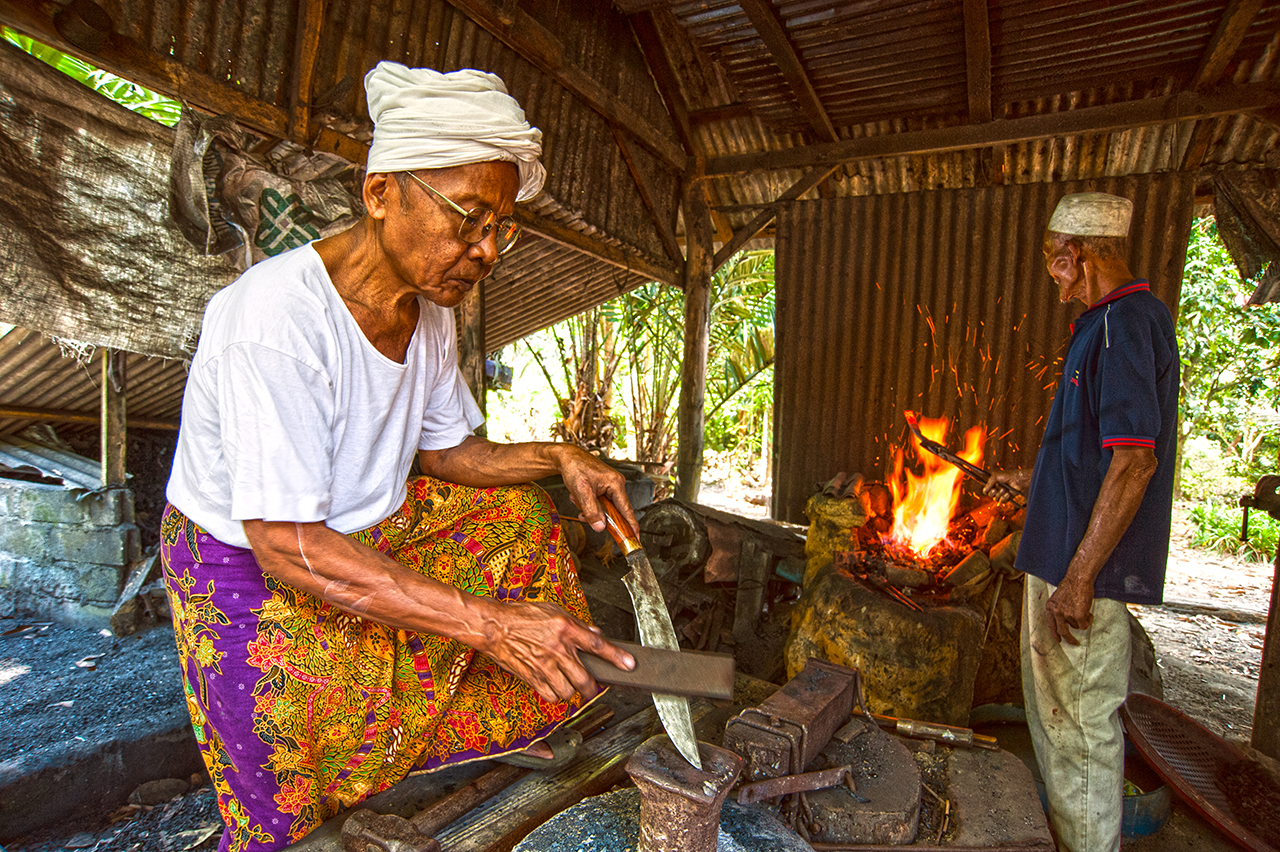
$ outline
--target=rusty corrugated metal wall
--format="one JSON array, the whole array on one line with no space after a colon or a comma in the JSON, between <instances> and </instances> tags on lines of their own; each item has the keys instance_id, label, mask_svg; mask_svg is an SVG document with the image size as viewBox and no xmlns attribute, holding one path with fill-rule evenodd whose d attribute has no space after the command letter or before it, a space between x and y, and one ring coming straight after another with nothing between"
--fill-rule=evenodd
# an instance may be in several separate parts
<instances>
[{"instance_id":1,"label":"rusty corrugated metal wall","mask_svg":"<svg viewBox=\"0 0 1280 852\"><path fill-rule=\"evenodd\" d=\"M1042 263L1043 230L1059 197L1070 192L1107 191L1134 199L1130 265L1172 309L1176 306L1192 215L1194 176L1175 172L1158 175L832 199L793 204L779 213L777 235L777 335L774 518L803 524L803 504L825 481L842 471L881 480L894 448L905 440L904 409L953 419L953 447L963 429L984 422L988 428L987 461L994 466L1026 466L1033 462L1073 319L1081 312L1080 304L1062 305Z\"/></svg>"}]
</instances>

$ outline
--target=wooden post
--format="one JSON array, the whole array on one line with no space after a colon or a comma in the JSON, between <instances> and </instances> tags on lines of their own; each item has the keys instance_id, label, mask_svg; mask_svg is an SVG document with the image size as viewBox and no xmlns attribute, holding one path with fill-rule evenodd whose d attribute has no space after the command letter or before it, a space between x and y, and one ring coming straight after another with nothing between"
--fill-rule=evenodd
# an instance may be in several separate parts
<instances>
[{"instance_id":1,"label":"wooden post","mask_svg":"<svg viewBox=\"0 0 1280 852\"><path fill-rule=\"evenodd\" d=\"M695 181L688 181L683 188L682 199L686 238L686 258L684 274L684 342L678 422L678 447L675 498L695 503L699 492L705 438L705 388L710 326L710 282L713 270L712 224L709 205L703 188Z\"/></svg>"},{"instance_id":2,"label":"wooden post","mask_svg":"<svg viewBox=\"0 0 1280 852\"><path fill-rule=\"evenodd\" d=\"M1278 550L1275 562L1275 572L1270 602L1270 606L1259 675L1251 741L1252 747L1274 759L1280 760L1280 550Z\"/></svg>"},{"instance_id":3,"label":"wooden post","mask_svg":"<svg viewBox=\"0 0 1280 852\"><path fill-rule=\"evenodd\" d=\"M482 413L486 411L485 396L486 379L485 372L486 356L484 338L484 285L481 281L458 307L460 319L459 365L464 378Z\"/></svg>"},{"instance_id":4,"label":"wooden post","mask_svg":"<svg viewBox=\"0 0 1280 852\"><path fill-rule=\"evenodd\" d=\"M122 486L126 484L126 439L127 435L125 385L125 361L126 353L111 349L103 349L101 384L101 453L102 483L103 487Z\"/></svg>"}]
</instances>

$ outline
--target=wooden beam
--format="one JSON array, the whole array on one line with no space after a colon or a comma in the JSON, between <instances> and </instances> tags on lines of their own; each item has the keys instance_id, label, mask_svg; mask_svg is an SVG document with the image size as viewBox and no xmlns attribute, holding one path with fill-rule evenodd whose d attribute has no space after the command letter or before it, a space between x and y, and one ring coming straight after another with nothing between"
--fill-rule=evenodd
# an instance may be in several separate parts
<instances>
[{"instance_id":1,"label":"wooden beam","mask_svg":"<svg viewBox=\"0 0 1280 852\"><path fill-rule=\"evenodd\" d=\"M710 328L710 283L713 272L710 210L704 189L695 181L688 181L683 189L682 200L686 236L687 256L684 272L684 342L678 417L678 437L675 498L696 503L699 492L705 441L705 390Z\"/></svg>"},{"instance_id":2,"label":"wooden beam","mask_svg":"<svg viewBox=\"0 0 1280 852\"><path fill-rule=\"evenodd\" d=\"M1202 88L1216 83L1227 68L1247 33L1262 4L1262 0L1230 0L1190 82L1190 88Z\"/></svg>"},{"instance_id":3,"label":"wooden beam","mask_svg":"<svg viewBox=\"0 0 1280 852\"><path fill-rule=\"evenodd\" d=\"M629 271L644 275L653 280L675 285L679 282L680 276L676 269L662 265L648 258L628 253L617 247L595 239L552 220L541 217L524 208L516 207L514 217L524 230L544 238L589 254L601 260Z\"/></svg>"},{"instance_id":4,"label":"wooden beam","mask_svg":"<svg viewBox=\"0 0 1280 852\"><path fill-rule=\"evenodd\" d=\"M484 29L555 80L611 123L618 125L635 135L640 142L674 170L681 173L686 169L687 157L679 145L637 112L621 97L609 91L586 72L564 59L565 50L559 39L538 21L512 3L493 0L448 0Z\"/></svg>"},{"instance_id":5,"label":"wooden beam","mask_svg":"<svg viewBox=\"0 0 1280 852\"><path fill-rule=\"evenodd\" d=\"M797 53L786 32L785 26L770 0L739 0L739 5L747 15L756 31L765 44L797 99L802 112L820 140L834 143L839 137Z\"/></svg>"},{"instance_id":6,"label":"wooden beam","mask_svg":"<svg viewBox=\"0 0 1280 852\"><path fill-rule=\"evenodd\" d=\"M288 132L290 137L296 140L310 138L311 102L315 62L325 15L325 0L299 0L298 29L295 45Z\"/></svg>"},{"instance_id":7,"label":"wooden beam","mask_svg":"<svg viewBox=\"0 0 1280 852\"><path fill-rule=\"evenodd\" d=\"M1220 79L1238 49L1261 6L1261 0L1230 0L1191 80L1190 88L1201 89L1214 84ZM1199 121L1193 127L1181 166L1184 171L1194 171L1199 169L1213 141L1213 122Z\"/></svg>"},{"instance_id":8,"label":"wooden beam","mask_svg":"<svg viewBox=\"0 0 1280 852\"><path fill-rule=\"evenodd\" d=\"M753 117L754 113L749 105L741 103L730 104L693 110L689 114L689 119L691 126L696 126Z\"/></svg>"},{"instance_id":9,"label":"wooden beam","mask_svg":"<svg viewBox=\"0 0 1280 852\"><path fill-rule=\"evenodd\" d=\"M731 240L723 245L714 255L712 266L713 272L723 266L734 254L772 222L776 215L779 206L796 199L826 179L838 166L813 168L780 196L775 202L755 216L749 223L734 234Z\"/></svg>"},{"instance_id":10,"label":"wooden beam","mask_svg":"<svg viewBox=\"0 0 1280 852\"><path fill-rule=\"evenodd\" d=\"M679 83L652 16L658 12L646 12L632 17L630 21L646 63L657 85L657 89L672 119L682 147L688 156L695 152L687 106L682 95ZM672 15L667 9L664 14Z\"/></svg>"},{"instance_id":11,"label":"wooden beam","mask_svg":"<svg viewBox=\"0 0 1280 852\"><path fill-rule=\"evenodd\" d=\"M102 421L101 412L92 412L47 408L0 405L0 418L92 425L100 426ZM126 426L130 429L153 429L175 431L179 429L179 421L173 420L126 417Z\"/></svg>"},{"instance_id":12,"label":"wooden beam","mask_svg":"<svg viewBox=\"0 0 1280 852\"><path fill-rule=\"evenodd\" d=\"M289 132L288 117L284 110L244 93L229 83L195 71L170 58L154 52L118 33L113 33L101 48L92 55L64 41L39 0L0 0L0 22L51 46L140 85L214 113L231 115L242 125L272 136L286 138Z\"/></svg>"},{"instance_id":13,"label":"wooden beam","mask_svg":"<svg viewBox=\"0 0 1280 852\"><path fill-rule=\"evenodd\" d=\"M459 369L482 413L486 413L486 380L485 371L486 351L484 337L485 285L483 281L459 304L460 335L458 343L459 349Z\"/></svg>"},{"instance_id":14,"label":"wooden beam","mask_svg":"<svg viewBox=\"0 0 1280 852\"><path fill-rule=\"evenodd\" d=\"M125 353L114 349L104 349L101 361L101 457L102 483L103 487L122 486L126 484L126 451L127 433L126 410L126 364Z\"/></svg>"},{"instance_id":15,"label":"wooden beam","mask_svg":"<svg viewBox=\"0 0 1280 852\"><path fill-rule=\"evenodd\" d=\"M1274 576L1262 656L1260 663L1251 744L1256 749L1274 759L1280 760L1280 552L1276 552Z\"/></svg>"},{"instance_id":16,"label":"wooden beam","mask_svg":"<svg viewBox=\"0 0 1280 852\"><path fill-rule=\"evenodd\" d=\"M984 123L992 120L992 81L990 29L987 0L964 0L964 16L969 114L969 122L974 123Z\"/></svg>"},{"instance_id":17,"label":"wooden beam","mask_svg":"<svg viewBox=\"0 0 1280 852\"><path fill-rule=\"evenodd\" d=\"M674 265L683 263L683 257L676 239L674 223L666 220L658 210L653 189L649 181L638 166L625 133L615 126L611 125L611 129L624 161L629 169L642 201L658 233L668 257Z\"/></svg>"},{"instance_id":18,"label":"wooden beam","mask_svg":"<svg viewBox=\"0 0 1280 852\"><path fill-rule=\"evenodd\" d=\"M725 156L706 161L705 175L713 176L779 169L806 168L887 157L955 151L1062 136L1097 133L1241 113L1280 106L1280 91L1268 83L1218 88L1210 92L1185 92L1167 96L989 122L844 140L777 151Z\"/></svg>"}]
</instances>

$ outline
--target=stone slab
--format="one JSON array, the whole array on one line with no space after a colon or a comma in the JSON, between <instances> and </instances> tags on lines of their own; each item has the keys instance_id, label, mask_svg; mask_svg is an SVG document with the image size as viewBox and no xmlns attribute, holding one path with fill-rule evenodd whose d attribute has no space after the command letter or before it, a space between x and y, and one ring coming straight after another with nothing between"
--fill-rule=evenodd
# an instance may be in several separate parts
<instances>
[{"instance_id":1,"label":"stone slab","mask_svg":"<svg viewBox=\"0 0 1280 852\"><path fill-rule=\"evenodd\" d=\"M952 843L958 846L982 847L1039 843L1053 848L1048 825L1031 773L1018 757L1008 752L973 749L955 749L948 759L948 794L952 801L952 814L957 830Z\"/></svg>"},{"instance_id":2,"label":"stone slab","mask_svg":"<svg viewBox=\"0 0 1280 852\"><path fill-rule=\"evenodd\" d=\"M916 836L920 816L921 773L909 750L896 738L875 727L844 744L834 739L820 755L829 765L851 765L858 794L864 801L859 801L846 788L834 788L807 794L809 804L823 825L823 829L810 837L815 842L843 844L898 845L912 843Z\"/></svg>"}]
</instances>

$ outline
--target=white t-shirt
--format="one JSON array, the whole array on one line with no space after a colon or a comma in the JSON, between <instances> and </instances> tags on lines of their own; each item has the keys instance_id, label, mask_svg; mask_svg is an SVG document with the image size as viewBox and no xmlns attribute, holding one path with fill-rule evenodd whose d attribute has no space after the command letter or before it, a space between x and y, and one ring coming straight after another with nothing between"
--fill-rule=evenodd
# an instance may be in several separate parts
<instances>
[{"instance_id":1,"label":"white t-shirt","mask_svg":"<svg viewBox=\"0 0 1280 852\"><path fill-rule=\"evenodd\" d=\"M241 521L248 519L307 522L321 521L342 534L364 529L391 515L403 503L410 464L416 449L447 449L458 445L484 420L458 369L453 312L421 298L419 320L402 365L383 356L367 339L335 289L317 252L309 245L258 263L209 301L184 394L180 433L166 496L172 504L222 542L248 548Z\"/></svg>"}]
</instances>

